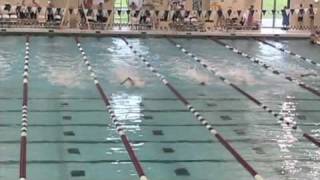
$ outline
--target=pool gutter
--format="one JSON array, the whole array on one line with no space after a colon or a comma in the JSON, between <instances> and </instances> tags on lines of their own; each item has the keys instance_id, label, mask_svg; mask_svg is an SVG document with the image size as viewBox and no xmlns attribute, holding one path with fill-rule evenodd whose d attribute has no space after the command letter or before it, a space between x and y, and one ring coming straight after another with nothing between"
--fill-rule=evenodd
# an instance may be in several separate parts
<instances>
[{"instance_id":1,"label":"pool gutter","mask_svg":"<svg viewBox=\"0 0 320 180\"><path fill-rule=\"evenodd\" d=\"M192 37L202 38L211 37L234 37L239 38L254 37L277 38L310 38L310 31L291 31L287 32L279 31L271 32L257 31L226 31L204 32L191 32L169 31L140 31L136 30L132 31L128 30L91 30L69 29L55 29L33 28L0 28L0 35L23 35L30 34L28 35L59 36L82 36L105 37L111 36L142 37L146 36L157 37L162 37L166 36L171 37L183 37L181 38Z\"/></svg>"}]
</instances>

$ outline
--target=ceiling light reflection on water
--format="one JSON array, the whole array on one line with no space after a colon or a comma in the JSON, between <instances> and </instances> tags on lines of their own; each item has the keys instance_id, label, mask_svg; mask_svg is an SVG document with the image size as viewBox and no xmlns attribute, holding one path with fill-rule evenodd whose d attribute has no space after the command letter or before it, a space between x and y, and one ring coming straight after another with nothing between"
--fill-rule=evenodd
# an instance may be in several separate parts
<instances>
[{"instance_id":1,"label":"ceiling light reflection on water","mask_svg":"<svg viewBox=\"0 0 320 180\"><path fill-rule=\"evenodd\" d=\"M298 141L298 140L295 136L292 127L295 123L296 125L295 118L296 114L295 113L295 105L293 101L292 102L293 97L287 97L286 100L288 101L283 102L280 113L284 118L284 119L281 123L282 130L280 135L277 140L278 144L280 148L281 156L282 159L284 159L282 166L282 174L294 174L300 171L296 166L296 165L298 161L294 159L290 149L294 147L294 143Z\"/></svg>"},{"instance_id":2,"label":"ceiling light reflection on water","mask_svg":"<svg viewBox=\"0 0 320 180\"><path fill-rule=\"evenodd\" d=\"M303 148L303 150L298 150L303 146L307 146L298 141L297 137L302 137L302 132L299 128L295 130L293 127L297 125L296 118L297 115L296 110L296 106L295 97L287 96L286 100L281 106L281 110L280 114L284 117L284 121L281 122L282 131L281 132L277 139L278 145L280 148L281 155L280 156L283 160L281 168L281 173L289 179L292 180L299 180L303 177L304 180L314 180L318 178L320 174L320 165L316 162L320 160L320 150L317 148ZM303 161L298 159L309 159L313 161ZM311 146L314 146L309 142L304 142ZM311 135L316 135L315 133Z\"/></svg>"},{"instance_id":3,"label":"ceiling light reflection on water","mask_svg":"<svg viewBox=\"0 0 320 180\"><path fill-rule=\"evenodd\" d=\"M98 68L97 72L98 76L104 77L108 77L108 80L113 83L117 84L120 82L125 82L129 77L135 84L125 83L123 85L128 88L133 86L138 88L146 86L143 76L142 72L137 70L141 63L137 60L135 56L133 56L131 50L126 46L122 40L117 38L112 38L112 44L103 42L102 43L92 44L94 46L91 48L104 49L103 51L97 51L96 54L99 58L96 58L96 63L98 63L101 68ZM139 44L139 41L135 42Z\"/></svg>"},{"instance_id":4,"label":"ceiling light reflection on water","mask_svg":"<svg viewBox=\"0 0 320 180\"><path fill-rule=\"evenodd\" d=\"M122 127L126 132L131 134L135 134L135 136L142 136L140 124L142 123L142 117L143 117L141 105L142 101L142 96L130 95L123 93L115 93L117 94L112 94L111 99L111 105ZM110 147L106 153L106 154L111 155L115 153L120 154L127 154L126 149L122 146L117 147L113 146L115 147ZM144 143L133 143L132 145L135 151L140 149L138 148L144 145ZM113 134L114 137L109 137L109 134L107 140L121 140L115 132ZM112 126L114 130L115 130L115 126ZM112 123L111 121L110 124Z\"/></svg>"}]
</instances>

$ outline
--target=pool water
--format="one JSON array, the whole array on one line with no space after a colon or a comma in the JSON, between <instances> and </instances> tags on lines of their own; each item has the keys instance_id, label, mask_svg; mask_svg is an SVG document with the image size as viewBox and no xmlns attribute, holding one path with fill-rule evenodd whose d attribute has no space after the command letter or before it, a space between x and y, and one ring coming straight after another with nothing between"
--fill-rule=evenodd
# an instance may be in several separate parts
<instances>
[{"instance_id":1,"label":"pool water","mask_svg":"<svg viewBox=\"0 0 320 180\"><path fill-rule=\"evenodd\" d=\"M320 149L302 136L305 131L316 138L320 138L319 120L320 116L320 98L286 79L269 71L209 39L172 39L206 63L210 67L214 67L228 80L275 111L292 117L297 124L297 129L288 128L277 119L214 75L176 47L165 38L129 38L128 42L140 53L202 114L260 175L269 180L317 180L320 174ZM73 37L50 37L32 36L30 40L29 113L27 163L27 175L29 180L131 180L139 178L112 121L83 61ZM122 123L146 174L150 180L245 180L253 178L204 126L200 124L192 114L162 82L146 68L142 61L134 54L121 38L89 38L80 38L81 44L87 55L102 87L112 100L112 106L118 118ZM11 180L17 179L19 175L20 133L22 92L22 79L25 43L25 36L2 36L0 46L0 179ZM253 39L221 39L226 43L257 58L284 73L300 80L314 87L320 87L319 76L320 68ZM266 40L270 42L320 63L320 54L319 47L310 45L307 40L284 40L278 41ZM133 82L125 81L129 76ZM292 109L286 111L288 104Z\"/></svg>"}]
</instances>

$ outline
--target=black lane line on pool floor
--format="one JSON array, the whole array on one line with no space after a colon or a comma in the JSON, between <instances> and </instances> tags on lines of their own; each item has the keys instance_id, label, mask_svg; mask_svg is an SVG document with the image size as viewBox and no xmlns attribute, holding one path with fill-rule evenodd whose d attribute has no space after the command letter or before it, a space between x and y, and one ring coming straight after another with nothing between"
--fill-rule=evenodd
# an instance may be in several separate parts
<instances>
[{"instance_id":1,"label":"black lane line on pool floor","mask_svg":"<svg viewBox=\"0 0 320 180\"><path fill-rule=\"evenodd\" d=\"M279 47L277 47L277 46L273 44L268 42L265 40L258 38L253 38L256 40L266 45L268 45L280 51L293 56L300 59L301 60L302 60L314 66L320 67L320 63L315 62L315 61L309 58L307 58L294 52L290 51L290 50Z\"/></svg>"},{"instance_id":2,"label":"black lane line on pool floor","mask_svg":"<svg viewBox=\"0 0 320 180\"><path fill-rule=\"evenodd\" d=\"M259 59L249 55L236 48L229 45L219 40L215 39L210 39L220 45L237 54L248 59L254 63L259 65L263 67L263 68L272 72L273 74L278 75L283 77L287 80L291 82L293 82L302 88L314 94L315 95L320 97L320 92L319 88L313 87L310 86L296 78L289 76L282 72L263 62L263 61Z\"/></svg>"},{"instance_id":3,"label":"black lane line on pool floor","mask_svg":"<svg viewBox=\"0 0 320 180\"><path fill-rule=\"evenodd\" d=\"M103 141L95 140L62 140L64 141L56 140L31 140L33 141L28 141L28 144L119 144L123 142L120 140L107 140ZM154 144L205 144L216 143L220 143L219 141L211 140L166 140L168 141L163 140L159 141L149 140L131 140L130 142L133 144L139 144L143 143ZM247 138L244 138L240 139L231 139L227 140L230 142L239 143L254 144L252 145L259 143L266 143L270 146L270 143L277 143L275 144L276 146L278 142L275 140L266 140ZM6 141L0 141L0 144L19 144L21 140L8 140ZM305 138L301 139L298 139L299 141L304 142L308 142L308 140L305 140Z\"/></svg>"},{"instance_id":4,"label":"black lane line on pool floor","mask_svg":"<svg viewBox=\"0 0 320 180\"><path fill-rule=\"evenodd\" d=\"M132 45L130 45L126 38L122 37L121 38L125 43L133 52L136 56L138 56L150 71L157 76L164 85L182 102L196 118L196 119L208 129L210 133L214 135L219 141L234 157L256 180L263 180L262 176L259 175L256 170L254 170L252 166L233 148L220 134L217 130L215 130L203 116L196 110L194 108L182 95L182 94L177 91L168 81L165 77L161 74L140 54L134 49Z\"/></svg>"},{"instance_id":5,"label":"black lane line on pool floor","mask_svg":"<svg viewBox=\"0 0 320 180\"><path fill-rule=\"evenodd\" d=\"M209 97L205 98L205 97L200 98L190 97L186 99L189 101L201 101L205 100L209 102L212 101L247 101L247 98L213 98ZM35 98L29 97L29 100L45 100L49 101L64 100L76 100L74 101L81 100L101 100L101 98L87 97L89 98L81 97L75 97L57 98L44 98L46 97L40 98L41 97ZM146 97L148 98L143 98L144 101L180 101L176 98L154 98ZM308 101L306 102L313 101L320 101L320 99L299 98L295 98L295 101ZM23 98L16 97L18 98L10 97L0 97L0 100L8 100L12 101L17 100L22 100ZM277 101L274 99L264 99L264 101Z\"/></svg>"},{"instance_id":6,"label":"black lane line on pool floor","mask_svg":"<svg viewBox=\"0 0 320 180\"><path fill-rule=\"evenodd\" d=\"M50 101L61 100L101 100L101 98L89 97L71 97L59 98L41 97L29 97L29 100L46 100ZM243 101L248 99L236 98L210 98L212 97L202 98L190 97L186 99L190 101L201 101L205 100L212 101ZM146 97L142 99L145 101L180 101L176 98L154 98ZM0 100L21 100L24 98L16 97L0 97ZM320 101L320 99L299 98L298 98L295 98L295 101ZM275 101L275 99L263 99L266 101Z\"/></svg>"},{"instance_id":7,"label":"black lane line on pool floor","mask_svg":"<svg viewBox=\"0 0 320 180\"><path fill-rule=\"evenodd\" d=\"M80 123L77 123L73 124L28 124L28 127L93 127L104 128L105 124L100 123L96 123L90 124L86 123L78 124ZM142 124L138 124L142 127L198 127L203 125L197 124L171 124L150 124L140 123ZM218 123L220 124L213 124L215 123L211 124L214 126L225 127L232 127L247 126L251 124L249 123L232 123L224 124ZM318 124L310 123L309 124L305 123L302 123L297 125L301 126L312 127L319 127L319 125ZM270 126L270 127L280 125L277 123L260 123L255 125L264 126ZM0 124L0 127L17 127L21 125L19 124L11 124L7 123L5 124ZM135 123L126 123L126 125L131 126L136 125Z\"/></svg>"},{"instance_id":8,"label":"black lane line on pool floor","mask_svg":"<svg viewBox=\"0 0 320 180\"><path fill-rule=\"evenodd\" d=\"M85 161L67 160L32 160L28 161L28 164L92 164L101 164L110 163L108 164L117 163L122 163L126 164L131 162L131 160L123 160L109 159L107 160L89 160ZM237 162L236 160L214 159L194 159L176 160L172 159L168 160L155 159L153 160L141 160L141 162L146 163L166 164L187 163L233 163ZM313 159L305 158L304 159L300 158L283 158L279 159L251 159L247 161L258 163L271 163L287 161L291 161L296 160L294 161L309 162L314 162L314 160ZM12 165L20 163L18 162L20 161L12 160L9 160L5 161L0 161L0 164ZM111 177L110 180L112 180ZM78 170L73 170L76 171Z\"/></svg>"},{"instance_id":9,"label":"black lane line on pool floor","mask_svg":"<svg viewBox=\"0 0 320 180\"><path fill-rule=\"evenodd\" d=\"M22 113L21 127L20 140L20 153L19 176L20 180L26 180L27 170L27 146L28 116L28 91L29 71L29 57L30 53L29 48L30 43L29 36L26 37L25 48L24 66L23 77L23 92Z\"/></svg>"},{"instance_id":10,"label":"black lane line on pool floor","mask_svg":"<svg viewBox=\"0 0 320 180\"><path fill-rule=\"evenodd\" d=\"M296 128L296 123L294 123L287 121L284 117L277 113L276 113L269 108L269 107L265 105L257 99L251 95L247 93L236 85L227 80L226 78L221 75L215 67L210 67L201 60L202 59L198 57L184 48L179 44L178 44L174 41L170 39L168 39L172 44L178 48L184 53L191 57L197 62L201 64L201 65L215 76L216 76L225 83L229 85L252 101L254 103L269 113L270 113L279 120L282 121L283 121L289 126L293 128ZM303 136L312 143L319 147L320 147L320 142L307 133L306 134L304 131Z\"/></svg>"},{"instance_id":11,"label":"black lane line on pool floor","mask_svg":"<svg viewBox=\"0 0 320 180\"><path fill-rule=\"evenodd\" d=\"M78 38L75 38L76 43L78 48L82 55L84 62L87 66L87 68L90 73L90 75L93 80L100 95L106 106L107 111L111 117L112 121L116 128L117 132L120 137L133 164L138 175L140 179L141 180L147 180L147 178L141 165L130 143L126 134L125 133L124 129L119 121L116 116L114 111L111 106L111 105L107 96L104 92L92 68L91 64L86 55L86 54L81 46L80 42Z\"/></svg>"},{"instance_id":12,"label":"black lane line on pool floor","mask_svg":"<svg viewBox=\"0 0 320 180\"><path fill-rule=\"evenodd\" d=\"M53 113L70 112L74 113L95 112L95 113L100 112L104 112L106 111L101 109L81 110L46 110L33 109L28 111L28 112L41 113ZM244 110L238 109L240 110L230 109L224 109L220 110L198 110L198 112L210 113L211 112L218 112L223 113L221 112L230 113L265 113L265 111L263 110ZM149 110L144 110L141 112L146 113L178 113L189 112L189 110L176 109L170 110L165 110L147 109ZM294 112L301 113L316 113L320 112L320 110L315 110L301 109ZM14 113L21 112L21 110L1 110L0 113Z\"/></svg>"}]
</instances>

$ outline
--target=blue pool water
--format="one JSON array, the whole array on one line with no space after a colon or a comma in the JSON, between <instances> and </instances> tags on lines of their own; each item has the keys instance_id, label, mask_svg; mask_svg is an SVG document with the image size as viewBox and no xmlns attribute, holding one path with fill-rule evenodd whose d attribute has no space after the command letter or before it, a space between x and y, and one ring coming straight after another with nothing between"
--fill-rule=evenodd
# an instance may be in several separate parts
<instances>
[{"instance_id":1,"label":"blue pool water","mask_svg":"<svg viewBox=\"0 0 320 180\"><path fill-rule=\"evenodd\" d=\"M320 138L319 120L320 114L320 100L318 96L287 80L282 75L276 75L260 66L209 39L172 39L204 61L209 68L214 67L227 79L274 111L286 116L291 116L297 124L297 129L290 128L221 80L176 47L165 38L128 38L129 43L140 53L202 114L260 175L269 180L317 180L320 174L320 149L302 136L304 131L316 138ZM27 171L28 180L107 180L129 180L138 179L136 172L110 118L78 50L73 37L30 37L29 126L28 130ZM150 180L245 180L253 178L206 128L200 124L188 110L166 86L152 73L145 66L121 38L80 38L81 43L105 92L112 100L112 106L118 118L122 123L146 174ZM22 80L25 40L24 36L2 36L0 45L0 179L13 180L18 178L19 172L20 135L22 92ZM320 67L304 62L295 57L255 40L240 40L222 39L221 41L249 54L284 73L314 87L320 87L319 77ZM310 45L307 40L284 40L278 41L266 40L320 63L320 54L319 47ZM129 76L134 82L134 86L128 82L122 83ZM76 171L85 172L80 176L71 175ZM199 84L204 82L205 86Z\"/></svg>"}]
</instances>

